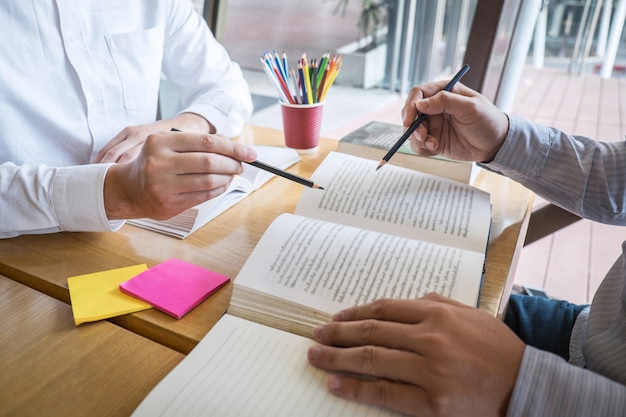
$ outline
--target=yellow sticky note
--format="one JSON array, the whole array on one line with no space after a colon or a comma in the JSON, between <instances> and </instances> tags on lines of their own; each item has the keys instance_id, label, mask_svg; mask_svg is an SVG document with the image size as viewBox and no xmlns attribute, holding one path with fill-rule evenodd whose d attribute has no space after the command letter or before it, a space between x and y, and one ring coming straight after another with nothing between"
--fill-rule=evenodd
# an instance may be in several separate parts
<instances>
[{"instance_id":1,"label":"yellow sticky note","mask_svg":"<svg viewBox=\"0 0 626 417\"><path fill-rule=\"evenodd\" d=\"M73 315L76 326L85 322L95 321L148 309L152 306L129 295L122 293L119 289L119 284L132 278L148 269L146 264L127 267L77 276L68 278L68 284Z\"/></svg>"}]
</instances>

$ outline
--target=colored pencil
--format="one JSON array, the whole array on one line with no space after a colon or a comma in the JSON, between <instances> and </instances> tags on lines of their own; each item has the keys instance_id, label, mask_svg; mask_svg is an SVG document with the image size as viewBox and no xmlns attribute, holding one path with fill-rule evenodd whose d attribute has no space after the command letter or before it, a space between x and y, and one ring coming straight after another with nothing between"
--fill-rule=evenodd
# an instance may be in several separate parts
<instances>
[{"instance_id":1,"label":"colored pencil","mask_svg":"<svg viewBox=\"0 0 626 417\"><path fill-rule=\"evenodd\" d=\"M284 79L277 68L274 68L274 71L279 82L279 84L281 88L285 93L285 95L288 100L290 104L296 104L292 97L288 87Z\"/></svg>"},{"instance_id":2,"label":"colored pencil","mask_svg":"<svg viewBox=\"0 0 626 417\"><path fill-rule=\"evenodd\" d=\"M309 104L308 97L305 80L304 69L302 64L301 61L298 65L299 77L299 81L301 92L302 92L303 104Z\"/></svg>"},{"instance_id":3,"label":"colored pencil","mask_svg":"<svg viewBox=\"0 0 626 417\"><path fill-rule=\"evenodd\" d=\"M282 59L275 50L271 53L265 51L260 59L264 70L277 91L282 102L293 104L311 104L323 102L330 87L337 76L341 65L341 56L334 53L332 57L329 51L324 53L320 59L312 58L309 62L304 52L297 63L297 68L289 69L287 55L283 50Z\"/></svg>"},{"instance_id":4,"label":"colored pencil","mask_svg":"<svg viewBox=\"0 0 626 417\"><path fill-rule=\"evenodd\" d=\"M306 55L303 55L302 62L303 60L304 85L305 83L306 89L307 99L307 103L312 104L313 104L312 92L311 87L311 80L310 78L308 62L307 63Z\"/></svg>"},{"instance_id":5,"label":"colored pencil","mask_svg":"<svg viewBox=\"0 0 626 417\"><path fill-rule=\"evenodd\" d=\"M296 71L292 68L291 67L290 76L291 74L290 80L292 83L294 88L296 100L297 104L303 104L301 91L298 85L298 76L296 75Z\"/></svg>"},{"instance_id":6,"label":"colored pencil","mask_svg":"<svg viewBox=\"0 0 626 417\"><path fill-rule=\"evenodd\" d=\"M288 98L276 77L276 76L273 72L272 66L265 59L261 58L263 68L266 74L276 89L279 94L283 102L289 102L289 98Z\"/></svg>"},{"instance_id":7,"label":"colored pencil","mask_svg":"<svg viewBox=\"0 0 626 417\"><path fill-rule=\"evenodd\" d=\"M327 52L323 54L318 70L317 85L318 90L319 90L321 82L323 75L325 72L326 67L328 63L329 52Z\"/></svg>"}]
</instances>

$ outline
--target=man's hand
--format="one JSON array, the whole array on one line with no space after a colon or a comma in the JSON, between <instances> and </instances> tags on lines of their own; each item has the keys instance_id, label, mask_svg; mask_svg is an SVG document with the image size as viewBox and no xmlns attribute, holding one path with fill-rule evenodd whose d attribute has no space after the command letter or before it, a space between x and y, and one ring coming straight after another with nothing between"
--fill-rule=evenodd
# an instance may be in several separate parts
<instances>
[{"instance_id":1,"label":"man's hand","mask_svg":"<svg viewBox=\"0 0 626 417\"><path fill-rule=\"evenodd\" d=\"M254 150L238 143L234 143L219 135L175 132L162 132L149 135L137 158L124 163L113 164L109 169L105 178L104 197L107 216L110 220L148 217L159 220L170 218L186 209L219 195L225 191L234 176L243 171L242 162L251 162L257 159Z\"/></svg>"},{"instance_id":2,"label":"man's hand","mask_svg":"<svg viewBox=\"0 0 626 417\"><path fill-rule=\"evenodd\" d=\"M153 133L170 131L172 127L186 132L207 133L215 133L215 128L205 119L198 115L191 113L182 113L172 118L161 120L151 123L142 125L126 127L119 133L100 150L92 163L125 162L135 159L139 153L148 136Z\"/></svg>"},{"instance_id":3,"label":"man's hand","mask_svg":"<svg viewBox=\"0 0 626 417\"><path fill-rule=\"evenodd\" d=\"M442 91L446 82L435 82L415 87L410 91L402 111L403 123L407 128L421 113L428 114L427 118L410 137L411 148L417 153L424 156L441 155L455 160L484 162L492 160L504 141L508 132L508 117L485 97L458 82L451 92Z\"/></svg>"},{"instance_id":4,"label":"man's hand","mask_svg":"<svg viewBox=\"0 0 626 417\"><path fill-rule=\"evenodd\" d=\"M370 304L345 310L335 315L334 321L316 328L314 332L315 340L322 344L309 348L308 359L314 366L339 373L330 377L328 384L330 391L340 397L386 407L417 416L504 416L515 383L525 346L502 322L483 311L469 307L436 294L431 294L417 300L379 300Z\"/></svg>"}]
</instances>

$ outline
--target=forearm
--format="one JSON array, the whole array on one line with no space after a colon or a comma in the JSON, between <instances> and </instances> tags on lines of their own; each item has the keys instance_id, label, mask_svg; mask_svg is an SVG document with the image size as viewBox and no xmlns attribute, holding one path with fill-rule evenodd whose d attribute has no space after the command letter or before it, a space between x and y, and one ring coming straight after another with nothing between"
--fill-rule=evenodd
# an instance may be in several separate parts
<instances>
[{"instance_id":1,"label":"forearm","mask_svg":"<svg viewBox=\"0 0 626 417\"><path fill-rule=\"evenodd\" d=\"M547 415L545 416L626 416L626 387L616 382L585 369L570 365L558 356L527 346L510 403L507 417Z\"/></svg>"},{"instance_id":2,"label":"forearm","mask_svg":"<svg viewBox=\"0 0 626 417\"><path fill-rule=\"evenodd\" d=\"M515 117L510 117L511 122L509 133L505 142L492 163L486 164L488 168L496 170L526 186L548 200L584 218L611 224L626 224L626 192L617 180L626 177L626 142L604 143L585 138L570 136L556 129L529 123Z\"/></svg>"}]
</instances>

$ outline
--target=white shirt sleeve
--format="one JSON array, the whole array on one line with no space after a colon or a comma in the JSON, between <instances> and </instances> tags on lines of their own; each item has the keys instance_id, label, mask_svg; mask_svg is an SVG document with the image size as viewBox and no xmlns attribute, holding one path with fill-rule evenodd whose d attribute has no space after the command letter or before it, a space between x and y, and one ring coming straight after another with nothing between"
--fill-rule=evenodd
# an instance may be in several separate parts
<instances>
[{"instance_id":1,"label":"white shirt sleeve","mask_svg":"<svg viewBox=\"0 0 626 417\"><path fill-rule=\"evenodd\" d=\"M162 70L168 81L176 86L185 112L195 113L202 116L214 125L218 133L230 137L238 135L251 114L253 108L248 84L244 78L239 65L231 60L225 48L216 40L203 19L195 12L190 3L177 0L170 0L170 10L165 31L163 61Z\"/></svg>"},{"instance_id":2,"label":"white shirt sleeve","mask_svg":"<svg viewBox=\"0 0 626 417\"><path fill-rule=\"evenodd\" d=\"M121 221L108 221L104 211L103 192L105 175L110 165L104 164L54 168L38 165L17 166L12 163L0 164L0 239L25 234L49 233L64 231L110 231L118 229L124 223Z\"/></svg>"}]
</instances>

